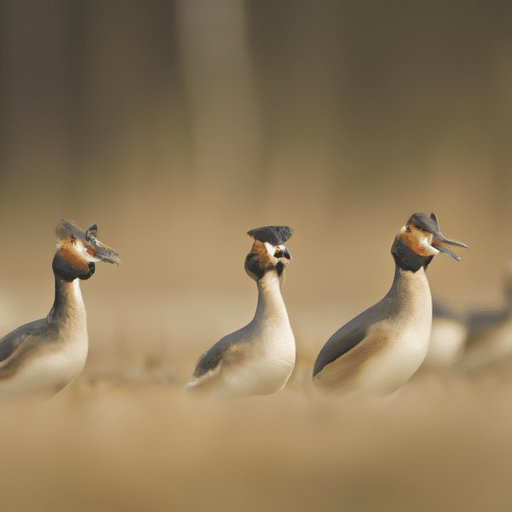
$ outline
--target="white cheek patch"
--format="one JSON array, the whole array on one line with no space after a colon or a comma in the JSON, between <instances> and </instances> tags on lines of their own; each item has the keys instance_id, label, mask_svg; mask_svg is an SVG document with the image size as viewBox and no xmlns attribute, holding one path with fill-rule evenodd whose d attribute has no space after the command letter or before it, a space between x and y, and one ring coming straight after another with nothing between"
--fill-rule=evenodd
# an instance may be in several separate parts
<instances>
[{"instance_id":1,"label":"white cheek patch","mask_svg":"<svg viewBox=\"0 0 512 512\"><path fill-rule=\"evenodd\" d=\"M430 244L430 243L432 239L432 235L430 235L430 241L426 238L422 238L420 241L419 245L427 255L434 255L439 254L439 251L434 247Z\"/></svg>"},{"instance_id":2,"label":"white cheek patch","mask_svg":"<svg viewBox=\"0 0 512 512\"><path fill-rule=\"evenodd\" d=\"M433 239L433 235L417 228L413 227L407 232L407 226L404 226L400 231L400 235L405 244L411 249L419 255L424 257L436 255L441 252L431 245Z\"/></svg>"},{"instance_id":3,"label":"white cheek patch","mask_svg":"<svg viewBox=\"0 0 512 512\"><path fill-rule=\"evenodd\" d=\"M276 258L275 254L279 251L283 254L286 250L286 247L283 245L274 246L271 244L267 242L265 242L265 246L268 254L273 264L276 264L282 258Z\"/></svg>"},{"instance_id":4,"label":"white cheek patch","mask_svg":"<svg viewBox=\"0 0 512 512\"><path fill-rule=\"evenodd\" d=\"M271 261L275 261L274 255L275 251L275 247L271 244L267 242L264 242L265 247L268 255L271 259Z\"/></svg>"}]
</instances>

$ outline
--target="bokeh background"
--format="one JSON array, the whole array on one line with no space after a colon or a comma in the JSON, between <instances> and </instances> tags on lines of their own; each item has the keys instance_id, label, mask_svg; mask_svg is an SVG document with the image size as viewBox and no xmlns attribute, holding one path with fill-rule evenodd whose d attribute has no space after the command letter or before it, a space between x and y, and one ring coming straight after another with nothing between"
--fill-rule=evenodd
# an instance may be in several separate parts
<instances>
[{"instance_id":1,"label":"bokeh background","mask_svg":"<svg viewBox=\"0 0 512 512\"><path fill-rule=\"evenodd\" d=\"M510 386L507 375L488 374L475 381L462 376L428 375L414 382L399 402L377 410L311 395L304 390L314 355L337 327L386 293L394 273L390 249L395 234L414 211L435 212L445 236L468 243L460 263L440 255L428 269L432 292L461 309L503 303L502 276L512 255L509 227L512 217L512 5L502 1L440 2L211 0L180 1L22 0L0 4L0 127L1 319L3 332L48 313L53 299L54 226L64 217L83 227L97 221L100 239L118 251L123 263L119 268L99 264L94 278L81 284L89 321L90 355L85 374L48 405L34 407L7 405L3 426L4 473L0 486L9 510L454 510L509 510L512 494L507 483L512 465ZM200 354L225 334L249 322L256 306L256 288L242 268L251 243L247 230L269 224L289 224L295 231L287 245L293 256L283 291L301 355L301 374L290 388L275 396L228 404L194 404L180 392Z\"/></svg>"}]
</instances>

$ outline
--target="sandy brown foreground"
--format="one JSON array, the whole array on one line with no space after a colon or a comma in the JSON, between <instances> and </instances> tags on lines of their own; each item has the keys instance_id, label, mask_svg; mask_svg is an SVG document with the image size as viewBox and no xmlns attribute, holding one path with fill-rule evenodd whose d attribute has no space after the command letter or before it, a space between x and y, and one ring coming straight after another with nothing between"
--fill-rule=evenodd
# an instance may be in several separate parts
<instances>
[{"instance_id":1,"label":"sandy brown foreground","mask_svg":"<svg viewBox=\"0 0 512 512\"><path fill-rule=\"evenodd\" d=\"M486 373L477 377L420 375L392 401L381 405L353 403L289 388L273 396L215 403L190 398L178 385L128 382L83 374L75 383L47 403L5 403L0 424L1 448L0 502L2 512L115 511L325 511L509 511L512 504L512 381L505 368L499 373Z\"/></svg>"}]
</instances>

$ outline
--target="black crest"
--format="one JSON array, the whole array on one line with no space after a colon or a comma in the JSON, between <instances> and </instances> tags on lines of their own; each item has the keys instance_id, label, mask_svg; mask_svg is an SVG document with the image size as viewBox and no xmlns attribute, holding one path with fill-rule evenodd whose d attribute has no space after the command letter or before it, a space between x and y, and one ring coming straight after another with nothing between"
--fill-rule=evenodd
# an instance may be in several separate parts
<instances>
[{"instance_id":1,"label":"black crest","mask_svg":"<svg viewBox=\"0 0 512 512\"><path fill-rule=\"evenodd\" d=\"M67 230L77 237L87 242L93 242L97 234L97 230L98 228L96 222L90 225L85 232L83 231L71 222L63 220L61 220L61 225ZM58 233L59 235L59 228Z\"/></svg>"},{"instance_id":2,"label":"black crest","mask_svg":"<svg viewBox=\"0 0 512 512\"><path fill-rule=\"evenodd\" d=\"M267 242L274 246L277 246L285 243L291 236L293 232L292 228L285 226L268 226L264 227L258 228L248 231L247 234L257 240L264 243Z\"/></svg>"},{"instance_id":3,"label":"black crest","mask_svg":"<svg viewBox=\"0 0 512 512\"><path fill-rule=\"evenodd\" d=\"M437 234L440 232L438 223L435 214L431 213L430 217L423 213L414 213L410 218L406 224L411 224L422 230L432 234Z\"/></svg>"},{"instance_id":4,"label":"black crest","mask_svg":"<svg viewBox=\"0 0 512 512\"><path fill-rule=\"evenodd\" d=\"M97 232L98 228L96 223L92 223L87 229L85 233L86 240L89 241L93 240L97 236Z\"/></svg>"}]
</instances>

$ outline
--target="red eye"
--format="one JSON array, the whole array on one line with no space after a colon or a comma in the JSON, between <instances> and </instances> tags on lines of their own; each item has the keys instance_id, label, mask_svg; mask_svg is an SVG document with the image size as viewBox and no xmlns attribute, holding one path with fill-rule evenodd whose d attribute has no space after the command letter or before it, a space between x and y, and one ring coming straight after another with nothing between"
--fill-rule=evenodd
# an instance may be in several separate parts
<instances>
[{"instance_id":1,"label":"red eye","mask_svg":"<svg viewBox=\"0 0 512 512\"><path fill-rule=\"evenodd\" d=\"M274 255L274 256L278 258L283 257L283 251L281 249L277 249Z\"/></svg>"}]
</instances>

